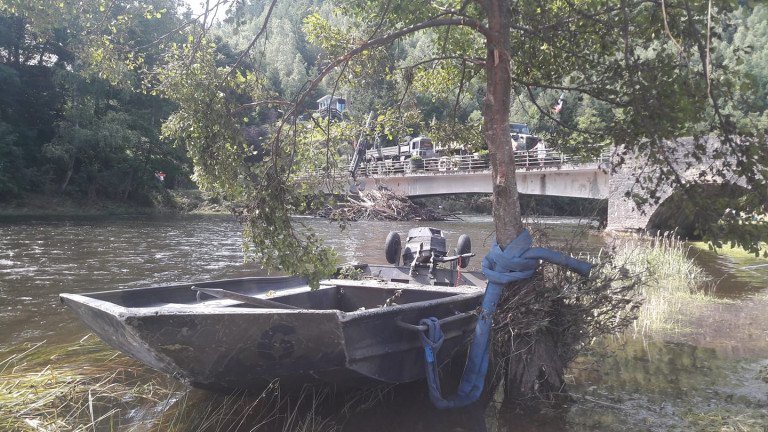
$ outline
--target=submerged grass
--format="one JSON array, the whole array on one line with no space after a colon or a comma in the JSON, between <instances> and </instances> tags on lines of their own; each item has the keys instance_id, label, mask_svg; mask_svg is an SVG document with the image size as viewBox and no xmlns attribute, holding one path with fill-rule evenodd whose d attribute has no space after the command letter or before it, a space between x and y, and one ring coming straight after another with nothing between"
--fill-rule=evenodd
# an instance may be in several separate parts
<instances>
[{"instance_id":1,"label":"submerged grass","mask_svg":"<svg viewBox=\"0 0 768 432\"><path fill-rule=\"evenodd\" d=\"M153 404L168 399L174 390L153 381L139 385L137 377L146 378L146 371L140 364L107 348L94 337L87 337L77 343L61 346L48 345L44 342L19 346L2 352L3 359L0 363L0 428L4 431L64 431L113 430L123 422L121 409L127 402L136 403L139 399Z\"/></svg>"},{"instance_id":2,"label":"submerged grass","mask_svg":"<svg viewBox=\"0 0 768 432\"><path fill-rule=\"evenodd\" d=\"M763 410L726 407L722 407L711 411L705 412L691 412L684 416L694 430L701 432L764 432L768 430L768 414Z\"/></svg>"},{"instance_id":3,"label":"submerged grass","mask_svg":"<svg viewBox=\"0 0 768 432\"><path fill-rule=\"evenodd\" d=\"M282 394L277 386L272 386L259 395L237 394L221 395L198 391L189 391L168 407L152 430L168 432L194 431L199 432L207 431L224 432L249 431L334 432L339 428L332 415L322 412L321 407L325 406L332 394L329 389L306 387L297 393Z\"/></svg>"},{"instance_id":4,"label":"submerged grass","mask_svg":"<svg viewBox=\"0 0 768 432\"><path fill-rule=\"evenodd\" d=\"M637 292L644 300L634 327L635 333L646 334L657 332L673 332L685 330L684 310L705 303L724 302L711 296L716 287L716 282L699 266L689 256L689 245L671 233L657 236L625 239L615 248L614 261L624 267L628 273L636 276L642 282L636 287Z\"/></svg>"},{"instance_id":5,"label":"submerged grass","mask_svg":"<svg viewBox=\"0 0 768 432\"><path fill-rule=\"evenodd\" d=\"M152 371L135 361L109 348L94 336L90 335L77 342L65 345L25 344L0 352L0 430L7 432L27 431L52 432L68 431L219 432L254 431L301 432L332 432L340 430L344 419L352 413L379 403L391 393L390 389L377 389L340 394L329 388L306 387L291 393L281 392L278 385L272 385L260 394L239 394L223 395L192 389L164 375Z\"/></svg>"}]
</instances>

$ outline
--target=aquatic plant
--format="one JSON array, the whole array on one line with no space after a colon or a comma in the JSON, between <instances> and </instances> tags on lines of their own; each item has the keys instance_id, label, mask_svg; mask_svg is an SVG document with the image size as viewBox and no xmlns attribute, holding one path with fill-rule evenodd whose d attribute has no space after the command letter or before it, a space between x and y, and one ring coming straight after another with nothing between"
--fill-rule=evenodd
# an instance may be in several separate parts
<instances>
[{"instance_id":1,"label":"aquatic plant","mask_svg":"<svg viewBox=\"0 0 768 432\"><path fill-rule=\"evenodd\" d=\"M146 368L139 363L108 348L94 337L88 336L77 342L65 345L53 345L43 342L18 346L2 352L4 360L0 361L0 429L7 431L68 431L97 430L107 426L112 430L125 421L121 408L128 403L133 404L142 401L153 405L169 399L178 390L161 383L162 377L158 376L148 381ZM144 384L139 384L139 376Z\"/></svg>"},{"instance_id":2,"label":"aquatic plant","mask_svg":"<svg viewBox=\"0 0 768 432\"><path fill-rule=\"evenodd\" d=\"M161 414L152 430L166 432L199 431L233 432L238 431L252 431L331 432L338 430L339 426L333 419L338 416L338 411L332 414L322 411L322 407L329 404L329 399L333 392L328 388L305 387L295 393L282 393L276 382L259 394L236 393L225 395L193 390L185 392L182 397L176 400Z\"/></svg>"},{"instance_id":3,"label":"aquatic plant","mask_svg":"<svg viewBox=\"0 0 768 432\"><path fill-rule=\"evenodd\" d=\"M376 404L386 398L391 389L382 388L338 394L330 387L307 387L291 392L282 392L276 382L259 394L216 394L190 388L173 379L152 370L106 346L95 337L89 335L79 341L63 345L54 345L43 342L18 346L2 352L0 364L0 430L5 432L28 431L61 431L138 430L150 432L212 431L219 432L252 431L333 432L341 429L340 424L351 413Z\"/></svg>"},{"instance_id":4,"label":"aquatic plant","mask_svg":"<svg viewBox=\"0 0 768 432\"><path fill-rule=\"evenodd\" d=\"M723 301L715 299L709 295L715 290L716 283L689 255L690 246L671 232L655 236L624 239L617 244L614 254L614 261L618 262L631 274L636 275L641 282L636 287L637 293L643 300L643 306L639 311L639 315L634 327L634 332L646 334L655 332L680 331L685 329L685 315L680 312L688 307L704 302Z\"/></svg>"}]
</instances>

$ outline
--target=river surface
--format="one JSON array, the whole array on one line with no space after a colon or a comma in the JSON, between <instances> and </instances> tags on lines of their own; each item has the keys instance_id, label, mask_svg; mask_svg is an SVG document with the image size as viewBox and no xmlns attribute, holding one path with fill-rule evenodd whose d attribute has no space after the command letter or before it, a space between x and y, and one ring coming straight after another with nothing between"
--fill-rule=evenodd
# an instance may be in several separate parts
<instances>
[{"instance_id":1,"label":"river surface","mask_svg":"<svg viewBox=\"0 0 768 432\"><path fill-rule=\"evenodd\" d=\"M594 355L581 358L570 375L573 403L548 412L523 413L501 402L444 412L431 407L421 384L395 393L396 397L351 416L344 425L344 431L557 431L696 430L696 419L706 415L746 415L745 425L755 425L754 412L768 410L768 384L763 377L768 366L768 266L760 262L740 262L703 252L697 259L720 281L716 295L728 301L709 305L702 311L690 311L691 331L663 338L615 337L597 342ZM181 217L133 217L81 220L29 220L0 222L0 351L28 343L65 344L82 339L89 331L57 300L61 292L77 293L267 274L255 264L243 262L240 228L230 216L189 216ZM319 232L345 261L385 263L383 245L388 231L406 232L401 224L382 222L352 222L344 232L324 220L306 218L302 220ZM575 219L541 219L549 242L574 253L597 254L607 241L595 231L579 228ZM469 234L476 257L471 260L469 270L479 270L480 259L489 249L494 226L489 216L469 216L462 220L430 224L445 231L451 248L461 234ZM130 407L120 423L127 425L148 417L150 408ZM768 431L768 413L763 426L749 430ZM203 391L189 390L197 398L207 397ZM125 426L118 430L152 430Z\"/></svg>"}]
</instances>

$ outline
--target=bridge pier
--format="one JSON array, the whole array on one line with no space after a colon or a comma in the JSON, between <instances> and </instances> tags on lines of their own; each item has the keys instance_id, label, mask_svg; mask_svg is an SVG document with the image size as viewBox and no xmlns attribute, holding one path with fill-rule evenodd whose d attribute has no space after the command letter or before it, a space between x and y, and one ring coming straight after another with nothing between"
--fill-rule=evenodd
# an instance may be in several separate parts
<instances>
[{"instance_id":1,"label":"bridge pier","mask_svg":"<svg viewBox=\"0 0 768 432\"><path fill-rule=\"evenodd\" d=\"M644 191L639 190L639 185L636 184L638 175L642 172L643 167L636 160L627 158L622 166L615 170L612 174L609 182L608 209L606 231L630 233L630 232L644 232L648 230L651 217L662 202L673 193L672 187L667 186L657 192L660 197L657 203L649 202L639 209L631 197L634 194L642 194L646 196Z\"/></svg>"},{"instance_id":2,"label":"bridge pier","mask_svg":"<svg viewBox=\"0 0 768 432\"><path fill-rule=\"evenodd\" d=\"M631 232L643 232L647 230L650 219L657 206L648 206L639 210L631 199L624 196L624 190L612 190L611 196L608 199L608 213L607 218L606 231L630 233Z\"/></svg>"}]
</instances>

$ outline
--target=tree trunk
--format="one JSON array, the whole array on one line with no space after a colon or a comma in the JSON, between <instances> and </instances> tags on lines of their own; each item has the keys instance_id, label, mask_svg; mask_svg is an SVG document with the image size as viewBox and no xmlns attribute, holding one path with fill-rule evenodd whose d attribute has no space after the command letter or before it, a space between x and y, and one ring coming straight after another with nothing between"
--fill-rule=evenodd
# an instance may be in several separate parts
<instances>
[{"instance_id":1,"label":"tree trunk","mask_svg":"<svg viewBox=\"0 0 768 432\"><path fill-rule=\"evenodd\" d=\"M484 134L490 152L493 185L493 214L496 231L497 242L502 249L514 240L523 230L522 218L515 175L515 162L509 130L510 93L511 89L510 64L510 48L511 10L509 0L486 0L483 2L488 18L488 27L492 35L487 41L486 73L487 77L487 91L483 109L484 127Z\"/></svg>"},{"instance_id":2,"label":"tree trunk","mask_svg":"<svg viewBox=\"0 0 768 432\"><path fill-rule=\"evenodd\" d=\"M509 129L509 121L511 82L510 45L511 13L510 0L482 0L488 17L488 25L491 35L487 41L486 73L487 77L487 92L483 110L484 134L490 152L493 187L493 214L498 245L504 250L524 230L515 173L515 159ZM517 400L532 400L541 395L561 391L564 366L558 354L557 331L548 325L543 329L524 335L512 335L503 348L501 355L504 370L505 396ZM520 290L527 282L517 282L504 288L507 292Z\"/></svg>"},{"instance_id":3,"label":"tree trunk","mask_svg":"<svg viewBox=\"0 0 768 432\"><path fill-rule=\"evenodd\" d=\"M70 162L69 161L68 167L63 180L59 187L58 193L62 194L65 192L67 187L73 173L74 168L75 158L73 157Z\"/></svg>"},{"instance_id":4,"label":"tree trunk","mask_svg":"<svg viewBox=\"0 0 768 432\"><path fill-rule=\"evenodd\" d=\"M72 90L72 102L73 110L76 114L76 116L74 127L75 132L74 141L72 144L73 150L71 158L68 165L67 171L63 180L59 188L59 193L63 194L64 193L73 174L76 158L80 143L79 118L79 114L76 113L79 101L79 97L77 81L74 82Z\"/></svg>"}]
</instances>

